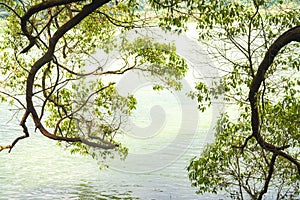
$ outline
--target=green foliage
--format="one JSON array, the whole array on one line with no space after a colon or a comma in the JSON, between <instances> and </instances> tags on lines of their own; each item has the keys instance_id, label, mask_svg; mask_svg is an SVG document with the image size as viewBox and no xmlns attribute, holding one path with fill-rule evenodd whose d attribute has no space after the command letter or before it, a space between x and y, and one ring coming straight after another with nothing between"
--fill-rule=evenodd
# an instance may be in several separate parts
<instances>
[{"instance_id":1,"label":"green foliage","mask_svg":"<svg viewBox=\"0 0 300 200\"><path fill-rule=\"evenodd\" d=\"M257 0L251 1L207 0L203 1L195 0L151 0L147 1L123 0L109 2L88 16L61 37L54 50L51 60L40 69L35 76L32 98L35 105L40 107L38 117L56 136L87 139L96 144L113 144L117 146L114 150L124 158L129 150L115 140L115 134L121 134L121 125L126 122L126 118L136 106L136 99L131 95L126 97L119 95L113 83L103 81L106 75L120 75L130 70L150 77L155 80L154 90L166 88L182 89L180 82L187 70L187 63L176 52L174 45L157 43L148 38L138 38L133 41L122 37L121 47L115 37L133 28L158 25L164 29L181 32L187 29L187 21L195 22L199 30L199 38L205 45L216 65L222 72L220 80L210 87L201 82L197 84L195 93L189 95L198 99L200 111L204 111L215 98L230 104L234 104L237 111L236 116L223 114L219 120L216 129L216 141L208 145L199 158L194 158L188 167L189 177L199 193L209 192L216 193L223 189L231 194L231 198L242 199L245 192L253 199L257 199L266 183L271 164L274 155L260 147L255 139L251 137L251 114L247 99L250 85L264 54L277 37L289 28L300 24L299 8L297 2L291 1ZM11 14L5 19L6 28L1 33L0 53L1 67L0 87L14 99L24 101L23 96L28 94L24 87L28 82L29 72L40 58L49 50L50 38L77 14L91 1L84 1L56 6L39 12L30 17L25 27L30 35L35 38L35 44L25 53L21 53L29 44L28 37L20 27L20 19L30 7L45 1L31 0L25 2L20 1L1 1L8 6L0 5ZM261 131L263 139L276 146L289 146L284 151L295 158L299 159L299 100L299 81L293 77L299 70L299 44L291 44L283 49L277 57L264 78L263 86L257 95L259 112L261 117ZM299 195L299 178L294 165L276 154L269 190L277 192L280 198L292 198ZM99 48L108 53L115 48L119 49L125 65L114 71L105 71L105 66L97 64L92 72L84 68L87 59ZM112 158L117 154L109 150L101 150L79 142L64 144L74 153L79 153L102 159ZM4 101L8 99L2 91L0 100ZM99 77L86 83L90 75Z\"/></svg>"},{"instance_id":2,"label":"green foliage","mask_svg":"<svg viewBox=\"0 0 300 200\"><path fill-rule=\"evenodd\" d=\"M251 132L249 114L244 112L240 114L246 118L238 118L235 122L225 114L220 117L216 131L216 137L214 143L207 145L199 158L193 158L188 166L189 176L193 186L198 188L198 193L202 194L206 192L217 193L224 191L234 199L248 198L257 199L259 194L264 186L270 162L272 155L261 148L256 142L254 138L250 139L246 148L242 152L240 148L243 144ZM278 195L280 200L288 197L295 200L299 194L299 176L296 167L291 163L281 158L276 161L276 169L272 177L273 182L269 185L269 189L273 195ZM272 135L270 139L274 139Z\"/></svg>"},{"instance_id":3,"label":"green foliage","mask_svg":"<svg viewBox=\"0 0 300 200\"><path fill-rule=\"evenodd\" d=\"M198 104L198 109L203 112L207 109L206 108L210 106L211 105L211 101L210 92L212 92L208 90L210 90L206 85L206 84L202 82L198 82L198 83L195 88L197 92L190 92L189 95L192 99L197 98Z\"/></svg>"},{"instance_id":4,"label":"green foliage","mask_svg":"<svg viewBox=\"0 0 300 200\"><path fill-rule=\"evenodd\" d=\"M273 154L263 149L251 135L251 111L248 102L249 88L258 67L265 53L277 37L288 29L299 24L299 13L295 1L288 2L254 1L246 4L238 1L203 1L193 8L196 14L195 19L199 29L199 38L206 46L210 54L221 74L220 81L211 87L206 86L203 82L196 86L197 91L191 95L199 100L199 108L202 112L208 104L216 98L226 104L234 104L228 110L229 115L223 114L220 118L215 129L215 141L211 144L207 145L199 157L193 158L188 166L189 176L193 186L198 188L198 193L209 192L213 193L226 192L232 199L241 199L245 198L258 199L266 183L271 161ZM294 158L299 158L299 99L300 95L299 80L299 44L293 43L284 48L277 57L266 75L262 86L257 96L259 100L258 106L261 117L261 124L260 128L262 136L266 141L278 147L289 145L285 151ZM274 170L268 186L269 196L278 195L278 199L297 199L299 195L299 182L300 178L296 168L291 162L279 156L275 161Z\"/></svg>"},{"instance_id":5,"label":"green foliage","mask_svg":"<svg viewBox=\"0 0 300 200\"><path fill-rule=\"evenodd\" d=\"M138 63L137 69L141 69L142 72L145 73L145 76L152 77L153 81L156 81L160 86L153 87L156 89L162 89L164 86L168 88L173 88L176 90L180 90L182 86L180 81L185 75L188 69L186 61L178 55L177 55L175 46L172 44L158 43L149 38L145 37L146 38L138 38L131 42L125 38L122 42L122 51L126 59L126 61L131 59L134 60L134 63Z\"/></svg>"},{"instance_id":6,"label":"green foliage","mask_svg":"<svg viewBox=\"0 0 300 200\"><path fill-rule=\"evenodd\" d=\"M84 155L89 155L100 160L113 157L118 153L121 158L125 158L128 151L120 142L115 140L115 136L122 133L122 128L131 112L136 106L137 102L133 95L121 96L110 79L110 76L117 75L121 76L128 71L140 73L154 80L154 89L173 88L178 90L182 87L180 81L184 76L187 70L187 63L177 55L175 46L171 44L162 44L155 42L149 38L138 38L132 41L123 36L128 31L134 28L152 26L156 19L149 21L149 18L141 8L150 9L150 14L155 13L152 7L145 2L126 0L109 2L87 16L78 24L63 35L56 44L52 60L41 67L37 72L33 85L32 98L40 120L53 135L66 138L80 138L99 145L115 145L114 150L104 150L79 142L65 143L59 140L58 145L67 147L73 153L80 153ZM5 1L0 6L10 14L2 22L6 24L1 33L0 54L1 69L0 92L1 100L5 101L11 98L24 104L26 98L30 97L30 91L26 91L26 85L28 81L29 72L39 60L49 49L51 42L50 38L75 17L90 1L82 1L53 7L39 11L29 18L25 28L30 36L36 39L34 46L24 53L19 53L28 47L29 41L22 27L20 19L31 7L46 1L30 0L25 3L21 1ZM98 48L108 54L113 50L119 50L125 65L113 70L108 70L110 66L105 66L106 63L93 63L90 69L86 67L87 59L92 59L92 55Z\"/></svg>"}]
</instances>

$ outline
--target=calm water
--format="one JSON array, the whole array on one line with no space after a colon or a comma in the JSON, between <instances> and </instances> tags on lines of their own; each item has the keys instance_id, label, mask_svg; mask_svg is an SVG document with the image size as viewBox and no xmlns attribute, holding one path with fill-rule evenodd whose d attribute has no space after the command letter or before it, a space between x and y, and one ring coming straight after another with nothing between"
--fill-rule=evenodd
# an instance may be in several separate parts
<instances>
[{"instance_id":1,"label":"calm water","mask_svg":"<svg viewBox=\"0 0 300 200\"><path fill-rule=\"evenodd\" d=\"M118 138L129 148L128 158L124 161L114 160L106 162L111 168L100 170L97 161L78 155L71 155L68 151L56 146L55 142L41 136L39 132L35 133L32 127L30 131L30 138L20 141L9 155L6 150L0 153L0 200L5 199L164 199L211 199L216 197L206 195L200 196L195 194L195 189L191 187L187 175L186 167L192 157L199 155L204 144L211 140L211 135L207 134L211 132L212 119L216 119L217 110L213 108L200 116L197 110L197 103L186 98L184 93L191 89L191 83L185 82L184 90L180 93L163 91L149 94L150 87L146 81L133 76L129 73L119 81L118 87L125 95L129 92L135 94L139 103L137 109L129 120L124 134ZM3 103L0 107L0 145L10 144L14 138L22 134L22 128L18 126L20 118L18 115L11 120L14 112L7 111L11 108ZM199 56L191 57L193 50L201 51L199 45L185 37L172 36L177 45L182 47L179 53L188 60L190 64L197 66L206 59ZM208 66L204 65L203 69L197 69L201 73L214 75ZM193 80L198 78L195 69L188 79Z\"/></svg>"},{"instance_id":2,"label":"calm water","mask_svg":"<svg viewBox=\"0 0 300 200\"><path fill-rule=\"evenodd\" d=\"M187 177L186 167L193 156L198 155L203 145L206 141L209 119L209 114L204 115L208 118L201 120L201 117L184 125L182 121L191 119L182 117L184 112L190 112L188 107L178 102L176 95L162 92L154 94L153 99L144 97L149 88L146 87L135 94L141 106L136 109L131 122L138 125L131 130L136 131L136 127L147 129L151 125L153 129L153 118L151 123L151 119L164 112L164 123L158 123L160 129L154 126L157 130L155 134L149 133L140 137L133 131L120 137L129 148L128 159L124 161L114 160L107 163L112 167L100 171L97 161L78 155L71 155L68 151L56 146L55 142L50 140L31 130L31 138L20 141L9 155L6 150L0 153L0 199L205 199L205 196L197 196L191 187ZM2 145L8 144L17 136L21 134L18 119L11 119L13 112L8 111L8 105L2 104L0 108L1 112L0 119L0 140ZM191 133L188 127L190 124L192 128L197 123L196 131ZM164 102L168 102L165 106Z\"/></svg>"}]
</instances>

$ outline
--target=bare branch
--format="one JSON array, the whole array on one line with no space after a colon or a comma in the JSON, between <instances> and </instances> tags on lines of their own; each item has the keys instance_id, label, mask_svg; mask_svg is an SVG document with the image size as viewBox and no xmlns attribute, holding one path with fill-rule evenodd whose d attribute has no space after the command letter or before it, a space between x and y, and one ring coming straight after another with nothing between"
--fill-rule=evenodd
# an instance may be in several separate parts
<instances>
[{"instance_id":1,"label":"bare branch","mask_svg":"<svg viewBox=\"0 0 300 200\"><path fill-rule=\"evenodd\" d=\"M0 93L1 93L15 100L25 109L26 109L26 107L19 99L12 95L6 92L0 91Z\"/></svg>"},{"instance_id":2,"label":"bare branch","mask_svg":"<svg viewBox=\"0 0 300 200\"><path fill-rule=\"evenodd\" d=\"M267 193L270 181L274 172L274 167L277 156L277 154L273 154L271 160L269 164L269 169L267 178L266 178L264 186L257 199L257 200L261 200L264 194Z\"/></svg>"},{"instance_id":3,"label":"bare branch","mask_svg":"<svg viewBox=\"0 0 300 200\"><path fill-rule=\"evenodd\" d=\"M14 10L16 9L14 9L8 5L4 3L1 3L0 1L0 7L1 5L5 7L10 11L14 13L17 17L21 19L21 16Z\"/></svg>"}]
</instances>

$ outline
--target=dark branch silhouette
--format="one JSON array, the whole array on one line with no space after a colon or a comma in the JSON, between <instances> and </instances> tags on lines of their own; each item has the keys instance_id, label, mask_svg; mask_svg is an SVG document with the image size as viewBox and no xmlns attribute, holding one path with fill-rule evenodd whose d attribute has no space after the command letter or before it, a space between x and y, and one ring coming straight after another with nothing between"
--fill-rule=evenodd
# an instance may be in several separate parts
<instances>
[{"instance_id":1,"label":"dark branch silhouette","mask_svg":"<svg viewBox=\"0 0 300 200\"><path fill-rule=\"evenodd\" d=\"M277 39L273 43L269 48L264 57L259 67L250 87L249 98L250 103L251 107L251 117L252 135L257 141L262 148L272 152L277 155L281 156L285 158L297 166L298 172L300 175L300 164L298 160L290 155L282 151L290 146L286 145L288 146L277 147L265 141L262 135L260 128L261 123L260 120L260 114L258 108L258 99L257 95L259 91L261 85L265 79L265 75L280 50L285 46L294 41L296 42L300 42L300 26L297 26L290 29L284 33Z\"/></svg>"},{"instance_id":2,"label":"dark branch silhouette","mask_svg":"<svg viewBox=\"0 0 300 200\"><path fill-rule=\"evenodd\" d=\"M0 146L0 152L4 149L9 149L9 153L17 142L22 139L29 137L29 132L26 123L27 118L31 115L34 122L36 128L45 136L51 139L69 142L81 142L90 146L99 148L104 149L113 149L117 145L110 143L99 143L90 141L86 138L76 137L60 136L54 133L50 133L43 125L39 116L36 110L32 99L34 95L33 90L36 75L41 68L45 65L53 60L54 56L55 48L58 41L70 30L82 21L86 17L105 4L109 2L109 0L100 0L96 1L93 1L89 4L85 5L80 12L57 29L53 36L49 38L49 45L46 53L33 64L29 72L26 83L26 109L21 121L20 125L22 126L24 134L13 141L11 145ZM30 48L34 46L36 41L36 37L30 34L27 28L27 24L29 21L31 16L43 10L56 6L68 4L74 2L79 2L79 0L52 0L50 1L46 1L31 7L21 18L21 26L23 34L27 37L30 43L21 53L27 52ZM107 87L103 87L104 90Z\"/></svg>"}]
</instances>

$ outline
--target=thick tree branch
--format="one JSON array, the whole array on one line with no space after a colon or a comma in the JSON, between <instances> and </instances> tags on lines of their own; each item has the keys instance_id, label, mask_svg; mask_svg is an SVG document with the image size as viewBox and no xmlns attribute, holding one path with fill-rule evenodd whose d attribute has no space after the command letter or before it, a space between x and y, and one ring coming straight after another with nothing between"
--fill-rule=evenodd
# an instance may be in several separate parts
<instances>
[{"instance_id":1,"label":"thick tree branch","mask_svg":"<svg viewBox=\"0 0 300 200\"><path fill-rule=\"evenodd\" d=\"M110 0L104 0L102 1L95 1L90 4L83 7L82 11L75 16L67 22L56 31L53 36L49 41L49 48L45 55L36 62L31 69L30 73L27 80L26 90L26 94L27 108L32 115L35 125L41 132L45 136L55 140L60 140L70 142L80 142L82 138L71 138L58 136L51 133L47 131L41 123L32 101L33 87L34 79L37 72L41 67L52 59L54 52L56 44L61 37L68 31L81 22L84 18L109 1ZM96 146L99 147L99 145L95 143L95 144L89 142L84 139L82 142L92 146Z\"/></svg>"},{"instance_id":2,"label":"thick tree branch","mask_svg":"<svg viewBox=\"0 0 300 200\"><path fill-rule=\"evenodd\" d=\"M30 42L28 46L23 49L20 53L25 53L31 49L36 43L36 37L32 36L30 32L28 31L27 26L27 22L29 22L31 16L43 10L56 6L82 1L83 0L49 0L47 1L46 1L31 7L21 18L21 28L24 35L28 38L29 42Z\"/></svg>"},{"instance_id":3,"label":"thick tree branch","mask_svg":"<svg viewBox=\"0 0 300 200\"><path fill-rule=\"evenodd\" d=\"M277 147L265 141L261 134L260 125L261 125L260 118L260 114L258 108L258 99L257 95L259 91L259 89L265 78L265 74L273 62L276 56L281 49L288 44L294 41L300 42L300 25L290 29L284 33L271 45L266 53L264 58L259 66L259 67L250 87L249 98L250 103L251 107L251 120L252 134L260 145L263 148L285 158L296 165L298 169L298 173L300 174L300 163L294 158L288 154L282 151L283 149L289 146L281 147Z\"/></svg>"},{"instance_id":4,"label":"thick tree branch","mask_svg":"<svg viewBox=\"0 0 300 200\"><path fill-rule=\"evenodd\" d=\"M81 142L90 146L105 149L112 149L117 145L111 144L110 145L88 141L87 139L78 137L65 137L56 135L51 133L45 128L41 122L34 105L32 100L33 96L33 89L35 77L38 71L46 64L53 60L56 45L60 38L62 38L66 32L70 30L78 24L86 17L100 7L105 4L111 0L96 0L98 1L93 1L89 4L85 5L80 12L67 22L59 28L49 40L49 46L46 53L39 59L34 63L30 70L29 74L27 78L26 87L26 101L27 105L26 110L23 116L20 124L23 128L24 135L19 137L13 141L12 145L2 146L1 145L0 150L8 148L11 150L18 141L30 136L26 125L26 121L29 115L31 114L36 128L45 136L51 139L69 142ZM28 31L26 27L30 17L36 13L42 10L56 6L70 3L74 2L78 2L78 0L53 0L49 1L46 1L30 8L21 19L21 25L23 33L31 42L34 38Z\"/></svg>"},{"instance_id":5,"label":"thick tree branch","mask_svg":"<svg viewBox=\"0 0 300 200\"><path fill-rule=\"evenodd\" d=\"M23 128L24 135L17 137L12 143L12 144L5 146L0 146L0 152L5 149L9 149L9 153L11 152L12 148L16 145L19 140L29 137L29 133L27 128L25 124L26 122L27 117L28 119L29 112L26 111L23 116L20 124Z\"/></svg>"},{"instance_id":6,"label":"thick tree branch","mask_svg":"<svg viewBox=\"0 0 300 200\"><path fill-rule=\"evenodd\" d=\"M262 199L264 194L267 193L270 181L274 172L274 167L277 156L276 154L273 154L271 160L269 164L269 169L267 178L266 178L264 186L258 197L258 200L261 200Z\"/></svg>"}]
</instances>

